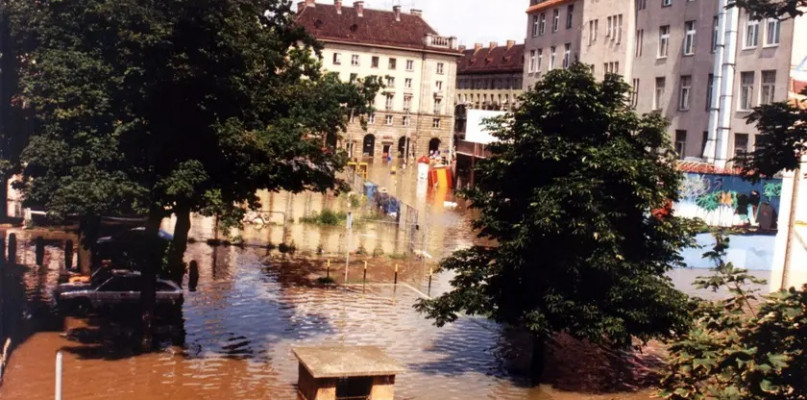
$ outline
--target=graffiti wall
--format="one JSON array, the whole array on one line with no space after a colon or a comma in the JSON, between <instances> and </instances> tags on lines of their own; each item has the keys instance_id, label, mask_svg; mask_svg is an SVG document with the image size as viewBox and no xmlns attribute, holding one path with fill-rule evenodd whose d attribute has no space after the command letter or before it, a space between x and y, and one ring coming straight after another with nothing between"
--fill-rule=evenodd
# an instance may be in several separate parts
<instances>
[{"instance_id":1,"label":"graffiti wall","mask_svg":"<svg viewBox=\"0 0 807 400\"><path fill-rule=\"evenodd\" d=\"M782 183L782 179L768 179L755 183L744 180L739 176L707 174L686 173L680 192L680 200L674 207L676 214L682 217L703 219L710 226L722 227L745 226L758 229L762 231L776 231L776 223L779 211Z\"/></svg>"}]
</instances>

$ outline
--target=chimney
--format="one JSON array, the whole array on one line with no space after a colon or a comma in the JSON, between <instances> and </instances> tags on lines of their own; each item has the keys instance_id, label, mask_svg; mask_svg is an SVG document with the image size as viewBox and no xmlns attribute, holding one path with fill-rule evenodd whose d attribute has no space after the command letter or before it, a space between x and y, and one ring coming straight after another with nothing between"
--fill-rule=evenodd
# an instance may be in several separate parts
<instances>
[{"instance_id":1,"label":"chimney","mask_svg":"<svg viewBox=\"0 0 807 400\"><path fill-rule=\"evenodd\" d=\"M342 11L342 0L334 0L334 3L337 14L341 15Z\"/></svg>"},{"instance_id":2,"label":"chimney","mask_svg":"<svg viewBox=\"0 0 807 400\"><path fill-rule=\"evenodd\" d=\"M466 46L464 45L460 45L458 49L460 52L464 52L466 50Z\"/></svg>"},{"instance_id":3,"label":"chimney","mask_svg":"<svg viewBox=\"0 0 807 400\"><path fill-rule=\"evenodd\" d=\"M516 41L514 40L508 40L507 43L507 48L508 50L515 46Z\"/></svg>"},{"instance_id":4,"label":"chimney","mask_svg":"<svg viewBox=\"0 0 807 400\"><path fill-rule=\"evenodd\" d=\"M395 5L397 6L393 6L393 12L395 16L395 20L398 22L400 22L401 18L401 6L399 5Z\"/></svg>"},{"instance_id":5,"label":"chimney","mask_svg":"<svg viewBox=\"0 0 807 400\"><path fill-rule=\"evenodd\" d=\"M474 46L474 52L476 52L480 50L483 46L483 44L481 43L475 43Z\"/></svg>"},{"instance_id":6,"label":"chimney","mask_svg":"<svg viewBox=\"0 0 807 400\"><path fill-rule=\"evenodd\" d=\"M490 42L489 46L490 50L492 50L498 46L498 43L496 42Z\"/></svg>"},{"instance_id":7,"label":"chimney","mask_svg":"<svg viewBox=\"0 0 807 400\"><path fill-rule=\"evenodd\" d=\"M413 8L412 10L411 8L411 15L418 16L422 16L422 10Z\"/></svg>"},{"instance_id":8,"label":"chimney","mask_svg":"<svg viewBox=\"0 0 807 400\"><path fill-rule=\"evenodd\" d=\"M355 1L353 4L358 17L363 17L364 3L364 1Z\"/></svg>"}]
</instances>

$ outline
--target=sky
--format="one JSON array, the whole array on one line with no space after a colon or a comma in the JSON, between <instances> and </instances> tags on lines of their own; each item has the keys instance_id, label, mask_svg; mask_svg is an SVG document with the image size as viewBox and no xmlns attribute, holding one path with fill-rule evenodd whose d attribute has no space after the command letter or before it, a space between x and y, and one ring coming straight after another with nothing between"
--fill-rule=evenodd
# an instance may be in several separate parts
<instances>
[{"instance_id":1,"label":"sky","mask_svg":"<svg viewBox=\"0 0 807 400\"><path fill-rule=\"evenodd\" d=\"M493 40L504 45L509 38L523 44L527 28L527 18L525 12L529 4L529 0L365 0L365 7L377 9L387 9L391 10L393 5L401 5L406 13L412 8L423 9L423 18L442 36L457 36L460 44L471 47L478 42L487 44ZM343 0L344 6L352 6L353 0ZM318 3L324 3L333 4L333 0L317 0Z\"/></svg>"}]
</instances>

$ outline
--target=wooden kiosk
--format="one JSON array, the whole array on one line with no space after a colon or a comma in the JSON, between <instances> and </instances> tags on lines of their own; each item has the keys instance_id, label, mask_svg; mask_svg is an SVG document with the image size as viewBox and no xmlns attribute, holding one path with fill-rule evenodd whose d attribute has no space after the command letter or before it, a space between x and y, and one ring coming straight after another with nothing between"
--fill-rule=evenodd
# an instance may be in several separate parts
<instances>
[{"instance_id":1,"label":"wooden kiosk","mask_svg":"<svg viewBox=\"0 0 807 400\"><path fill-rule=\"evenodd\" d=\"M324 346L322 347L297 347L292 349L299 362L298 393L298 400L393 400L395 375L401 371L400 366L376 346Z\"/></svg>"}]
</instances>

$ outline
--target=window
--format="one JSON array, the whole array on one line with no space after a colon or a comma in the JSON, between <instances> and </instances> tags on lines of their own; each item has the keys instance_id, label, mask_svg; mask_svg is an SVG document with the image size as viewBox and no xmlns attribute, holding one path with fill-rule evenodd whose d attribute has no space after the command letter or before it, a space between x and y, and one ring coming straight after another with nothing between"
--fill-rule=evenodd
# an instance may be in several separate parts
<instances>
[{"instance_id":1,"label":"window","mask_svg":"<svg viewBox=\"0 0 807 400\"><path fill-rule=\"evenodd\" d=\"M780 20L775 18L771 18L767 20L767 24L765 44L767 46L774 46L780 44Z\"/></svg>"},{"instance_id":2,"label":"window","mask_svg":"<svg viewBox=\"0 0 807 400\"><path fill-rule=\"evenodd\" d=\"M559 9L554 9L553 12L552 31L553 32L557 32L557 31L559 27Z\"/></svg>"},{"instance_id":3,"label":"window","mask_svg":"<svg viewBox=\"0 0 807 400\"><path fill-rule=\"evenodd\" d=\"M414 60L406 60L406 70L409 71L414 71Z\"/></svg>"},{"instance_id":4,"label":"window","mask_svg":"<svg viewBox=\"0 0 807 400\"><path fill-rule=\"evenodd\" d=\"M615 24L614 31L616 37L615 39L617 44L621 43L622 31L622 16L621 14L614 17Z\"/></svg>"},{"instance_id":5,"label":"window","mask_svg":"<svg viewBox=\"0 0 807 400\"><path fill-rule=\"evenodd\" d=\"M442 106L442 99L437 98L437 99L434 100L434 106L433 113L438 115L441 114Z\"/></svg>"},{"instance_id":6,"label":"window","mask_svg":"<svg viewBox=\"0 0 807 400\"><path fill-rule=\"evenodd\" d=\"M386 110L391 110L393 106L393 104L394 94L390 93L386 93L385 96L385 106Z\"/></svg>"},{"instance_id":7,"label":"window","mask_svg":"<svg viewBox=\"0 0 807 400\"><path fill-rule=\"evenodd\" d=\"M648 0L637 0L636 5L637 10L642 10L646 9L647 1Z\"/></svg>"},{"instance_id":8,"label":"window","mask_svg":"<svg viewBox=\"0 0 807 400\"><path fill-rule=\"evenodd\" d=\"M394 58L390 58L389 61L388 65L388 69L393 70L395 70L397 65L397 60Z\"/></svg>"},{"instance_id":9,"label":"window","mask_svg":"<svg viewBox=\"0 0 807 400\"><path fill-rule=\"evenodd\" d=\"M695 20L685 22L685 34L683 46L683 51L684 55L693 55L695 51L695 39L696 29Z\"/></svg>"},{"instance_id":10,"label":"window","mask_svg":"<svg viewBox=\"0 0 807 400\"><path fill-rule=\"evenodd\" d=\"M545 13L541 13L539 19L538 35L540 36L544 35L545 31L546 18Z\"/></svg>"},{"instance_id":11,"label":"window","mask_svg":"<svg viewBox=\"0 0 807 400\"><path fill-rule=\"evenodd\" d=\"M548 70L553 70L555 65L556 51L555 45L550 48L551 53L550 54L550 60L548 68Z\"/></svg>"},{"instance_id":12,"label":"window","mask_svg":"<svg viewBox=\"0 0 807 400\"><path fill-rule=\"evenodd\" d=\"M410 127L410 118L409 116L406 116L402 117L402 126L408 127L409 125Z\"/></svg>"},{"instance_id":13,"label":"window","mask_svg":"<svg viewBox=\"0 0 807 400\"><path fill-rule=\"evenodd\" d=\"M540 73L542 66L542 49L538 49L537 51L537 55L536 72L538 72Z\"/></svg>"},{"instance_id":14,"label":"window","mask_svg":"<svg viewBox=\"0 0 807 400\"><path fill-rule=\"evenodd\" d=\"M663 106L664 95L666 80L664 77L657 77L655 80L655 88L653 108L655 110L661 110Z\"/></svg>"},{"instance_id":15,"label":"window","mask_svg":"<svg viewBox=\"0 0 807 400\"><path fill-rule=\"evenodd\" d=\"M734 157L735 167L742 167L745 161L746 156L748 151L749 143L749 135L744 133L734 133Z\"/></svg>"},{"instance_id":16,"label":"window","mask_svg":"<svg viewBox=\"0 0 807 400\"><path fill-rule=\"evenodd\" d=\"M746 24L746 34L744 48L753 48L758 45L759 29L759 20L752 18L755 18L749 14L749 18Z\"/></svg>"},{"instance_id":17,"label":"window","mask_svg":"<svg viewBox=\"0 0 807 400\"><path fill-rule=\"evenodd\" d=\"M530 57L528 67L528 73L532 73L536 71L536 62L537 58L536 57L537 51L535 50L531 50L530 53Z\"/></svg>"},{"instance_id":18,"label":"window","mask_svg":"<svg viewBox=\"0 0 807 400\"><path fill-rule=\"evenodd\" d=\"M714 80L714 75L709 73L708 77L707 88L706 103L705 107L708 112L712 109L712 105L713 93L715 83Z\"/></svg>"},{"instance_id":19,"label":"window","mask_svg":"<svg viewBox=\"0 0 807 400\"><path fill-rule=\"evenodd\" d=\"M608 63L604 63L604 73L609 74L607 73L618 74L619 68L619 63L617 62L606 62Z\"/></svg>"},{"instance_id":20,"label":"window","mask_svg":"<svg viewBox=\"0 0 807 400\"><path fill-rule=\"evenodd\" d=\"M408 89L411 89L412 87L412 79L410 78L405 78L405 83L404 87Z\"/></svg>"},{"instance_id":21,"label":"window","mask_svg":"<svg viewBox=\"0 0 807 400\"><path fill-rule=\"evenodd\" d=\"M390 76L387 76L386 79L386 86L389 88L394 88L395 84L395 78Z\"/></svg>"},{"instance_id":22,"label":"window","mask_svg":"<svg viewBox=\"0 0 807 400\"><path fill-rule=\"evenodd\" d=\"M632 85L631 98L630 102L632 107L637 107L638 103L638 96L640 81L639 79L633 79Z\"/></svg>"},{"instance_id":23,"label":"window","mask_svg":"<svg viewBox=\"0 0 807 400\"><path fill-rule=\"evenodd\" d=\"M754 74L755 72L741 72L741 88L739 110L750 110L754 107L753 100Z\"/></svg>"},{"instance_id":24,"label":"window","mask_svg":"<svg viewBox=\"0 0 807 400\"><path fill-rule=\"evenodd\" d=\"M533 37L537 37L539 32L539 16L537 15L533 15L532 19L533 23L532 28L532 35Z\"/></svg>"},{"instance_id":25,"label":"window","mask_svg":"<svg viewBox=\"0 0 807 400\"><path fill-rule=\"evenodd\" d=\"M412 96L410 95L404 95L403 102L403 107L405 111L410 109L411 107Z\"/></svg>"},{"instance_id":26,"label":"window","mask_svg":"<svg viewBox=\"0 0 807 400\"><path fill-rule=\"evenodd\" d=\"M435 84L435 90L437 91L441 91L443 87L443 82L441 81L436 81Z\"/></svg>"},{"instance_id":27,"label":"window","mask_svg":"<svg viewBox=\"0 0 807 400\"><path fill-rule=\"evenodd\" d=\"M607 24L606 37L614 39L613 38L613 20L612 22L613 17L612 16L608 16L607 19Z\"/></svg>"},{"instance_id":28,"label":"window","mask_svg":"<svg viewBox=\"0 0 807 400\"><path fill-rule=\"evenodd\" d=\"M375 124L375 114L370 114L368 118L368 124Z\"/></svg>"},{"instance_id":29,"label":"window","mask_svg":"<svg viewBox=\"0 0 807 400\"><path fill-rule=\"evenodd\" d=\"M438 74L443 74L444 72L444 63L437 63L436 72Z\"/></svg>"},{"instance_id":30,"label":"window","mask_svg":"<svg viewBox=\"0 0 807 400\"><path fill-rule=\"evenodd\" d=\"M664 7L670 7L672 4L672 0L661 0L661 6Z\"/></svg>"},{"instance_id":31,"label":"window","mask_svg":"<svg viewBox=\"0 0 807 400\"><path fill-rule=\"evenodd\" d=\"M645 32L641 29L636 31L635 50L635 57L639 57L642 55L643 41L643 33Z\"/></svg>"},{"instance_id":32,"label":"window","mask_svg":"<svg viewBox=\"0 0 807 400\"><path fill-rule=\"evenodd\" d=\"M775 100L775 91L776 75L776 71L762 71L761 95L760 104L772 104Z\"/></svg>"},{"instance_id":33,"label":"window","mask_svg":"<svg viewBox=\"0 0 807 400\"><path fill-rule=\"evenodd\" d=\"M385 120L385 124L389 126L393 125L394 119L392 115L386 115Z\"/></svg>"},{"instance_id":34,"label":"window","mask_svg":"<svg viewBox=\"0 0 807 400\"><path fill-rule=\"evenodd\" d=\"M373 56L371 60L371 67L374 68L378 68L379 66L380 61L378 56Z\"/></svg>"},{"instance_id":35,"label":"window","mask_svg":"<svg viewBox=\"0 0 807 400\"><path fill-rule=\"evenodd\" d=\"M690 103L690 99L692 84L691 76L681 76L680 81L679 106L679 110L689 110Z\"/></svg>"},{"instance_id":36,"label":"window","mask_svg":"<svg viewBox=\"0 0 807 400\"><path fill-rule=\"evenodd\" d=\"M711 50L713 53L716 52L718 44L719 30L719 21L718 16L714 16L716 17L713 17L713 29L712 33Z\"/></svg>"},{"instance_id":37,"label":"window","mask_svg":"<svg viewBox=\"0 0 807 400\"><path fill-rule=\"evenodd\" d=\"M355 55L355 54L351 56L351 65L354 66L359 66L359 55Z\"/></svg>"},{"instance_id":38,"label":"window","mask_svg":"<svg viewBox=\"0 0 807 400\"><path fill-rule=\"evenodd\" d=\"M440 127L440 118L434 118L432 127L436 129L439 129Z\"/></svg>"},{"instance_id":39,"label":"window","mask_svg":"<svg viewBox=\"0 0 807 400\"><path fill-rule=\"evenodd\" d=\"M687 136L687 131L683 130L675 130L675 150L678 154L680 159L685 159L686 140Z\"/></svg>"},{"instance_id":40,"label":"window","mask_svg":"<svg viewBox=\"0 0 807 400\"><path fill-rule=\"evenodd\" d=\"M590 20L588 24L589 31L588 32L588 45L590 45L594 42L596 41L597 32L596 25L597 20Z\"/></svg>"},{"instance_id":41,"label":"window","mask_svg":"<svg viewBox=\"0 0 807 400\"><path fill-rule=\"evenodd\" d=\"M670 30L670 25L665 25L660 27L659 32L659 38L658 57L661 58L667 57L668 53L669 46Z\"/></svg>"},{"instance_id":42,"label":"window","mask_svg":"<svg viewBox=\"0 0 807 400\"><path fill-rule=\"evenodd\" d=\"M562 64L564 69L568 68L570 65L570 43L566 43L564 46L564 52Z\"/></svg>"},{"instance_id":43,"label":"window","mask_svg":"<svg viewBox=\"0 0 807 400\"><path fill-rule=\"evenodd\" d=\"M574 5L568 5L567 9L566 28L567 29L572 29Z\"/></svg>"},{"instance_id":44,"label":"window","mask_svg":"<svg viewBox=\"0 0 807 400\"><path fill-rule=\"evenodd\" d=\"M333 64L336 65L341 65L341 53L334 53L333 56Z\"/></svg>"}]
</instances>

